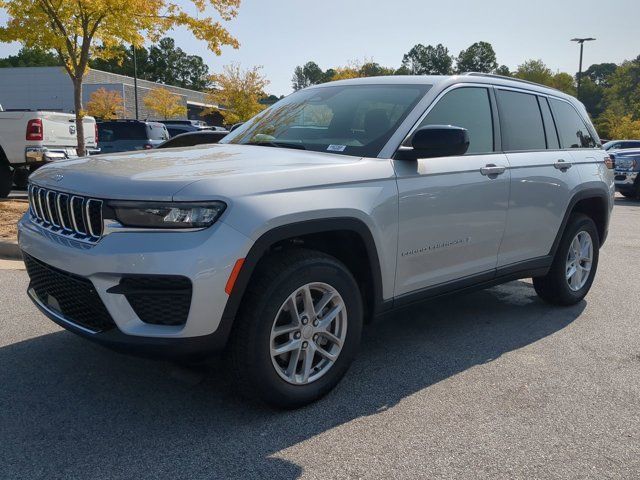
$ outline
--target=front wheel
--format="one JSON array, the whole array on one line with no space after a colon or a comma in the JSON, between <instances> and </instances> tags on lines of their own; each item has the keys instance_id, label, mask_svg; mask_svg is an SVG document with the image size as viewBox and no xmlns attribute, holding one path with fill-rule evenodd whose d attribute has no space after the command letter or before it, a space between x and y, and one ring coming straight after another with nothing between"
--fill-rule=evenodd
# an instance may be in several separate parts
<instances>
[{"instance_id":1,"label":"front wheel","mask_svg":"<svg viewBox=\"0 0 640 480\"><path fill-rule=\"evenodd\" d=\"M551 268L546 276L533 278L533 283L537 294L544 300L551 304L568 306L580 302L586 295L590 289L596 273L599 257L599 237L596 226L591 218L582 214L573 214L570 218L555 255Z\"/></svg>"},{"instance_id":2,"label":"front wheel","mask_svg":"<svg viewBox=\"0 0 640 480\"><path fill-rule=\"evenodd\" d=\"M343 377L356 354L362 330L362 304L358 285L349 270L338 260L322 253L309 250L295 249L278 253L261 262L245 296L230 341L228 356L230 371L236 384L243 394L280 408L295 408L309 403L328 393Z\"/></svg>"}]
</instances>

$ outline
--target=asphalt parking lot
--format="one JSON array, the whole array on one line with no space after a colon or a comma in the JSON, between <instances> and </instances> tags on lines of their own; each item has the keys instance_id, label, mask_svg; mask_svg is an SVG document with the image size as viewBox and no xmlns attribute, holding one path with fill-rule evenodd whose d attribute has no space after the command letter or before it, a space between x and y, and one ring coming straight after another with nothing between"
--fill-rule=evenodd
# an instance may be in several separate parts
<instances>
[{"instance_id":1,"label":"asphalt parking lot","mask_svg":"<svg viewBox=\"0 0 640 480\"><path fill-rule=\"evenodd\" d=\"M237 398L218 363L199 370L186 370L167 363L130 358L101 349L61 329L38 313L25 296L27 277L23 270L0 270L0 478L179 478L202 479L243 478L560 478L640 478L640 204L618 198L608 241L601 253L598 277L585 302L570 308L553 308L538 300L529 282L517 282L460 297L443 299L398 313L366 329L360 356L337 389L315 405L293 412L272 411Z\"/></svg>"}]
</instances>

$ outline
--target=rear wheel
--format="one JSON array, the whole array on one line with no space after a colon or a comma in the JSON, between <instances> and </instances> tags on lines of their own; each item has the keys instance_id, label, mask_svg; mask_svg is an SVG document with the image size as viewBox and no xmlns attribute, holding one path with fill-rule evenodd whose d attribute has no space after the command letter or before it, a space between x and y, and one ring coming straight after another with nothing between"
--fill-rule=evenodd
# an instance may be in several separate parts
<instances>
[{"instance_id":1,"label":"rear wheel","mask_svg":"<svg viewBox=\"0 0 640 480\"><path fill-rule=\"evenodd\" d=\"M13 175L13 182L17 189L22 190L26 190L28 185L28 178L31 173L27 167L19 167L14 170Z\"/></svg>"},{"instance_id":2,"label":"rear wheel","mask_svg":"<svg viewBox=\"0 0 640 480\"><path fill-rule=\"evenodd\" d=\"M283 408L295 408L309 403L328 393L340 380L353 360L359 344L362 326L362 307L360 294L356 281L344 265L336 259L320 252L298 249L278 253L262 262L244 298L230 341L228 356L230 370L236 384L244 395L261 400L270 405Z\"/></svg>"},{"instance_id":3,"label":"rear wheel","mask_svg":"<svg viewBox=\"0 0 640 480\"><path fill-rule=\"evenodd\" d=\"M13 182L13 178L12 171L7 162L0 157L0 198L6 198L9 194L12 188Z\"/></svg>"},{"instance_id":4,"label":"rear wheel","mask_svg":"<svg viewBox=\"0 0 640 480\"><path fill-rule=\"evenodd\" d=\"M582 214L575 214L571 216L559 245L551 267L547 275L543 277L537 277L533 279L534 287L538 295L544 300L552 304L561 305L572 305L581 301L587 294L593 282L597 268L599 256L599 238L596 226L592 219Z\"/></svg>"}]
</instances>

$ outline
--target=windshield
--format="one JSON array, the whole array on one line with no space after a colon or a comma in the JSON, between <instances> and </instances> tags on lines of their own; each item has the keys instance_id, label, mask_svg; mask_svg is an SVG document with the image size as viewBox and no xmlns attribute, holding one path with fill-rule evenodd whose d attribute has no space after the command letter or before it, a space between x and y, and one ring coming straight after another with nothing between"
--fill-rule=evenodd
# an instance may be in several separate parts
<instances>
[{"instance_id":1,"label":"windshield","mask_svg":"<svg viewBox=\"0 0 640 480\"><path fill-rule=\"evenodd\" d=\"M428 90L431 85L413 85L367 85L327 86L299 91L278 102L253 118L225 137L220 143L266 145L310 150L365 157L376 157L380 151L402 121Z\"/></svg>"}]
</instances>

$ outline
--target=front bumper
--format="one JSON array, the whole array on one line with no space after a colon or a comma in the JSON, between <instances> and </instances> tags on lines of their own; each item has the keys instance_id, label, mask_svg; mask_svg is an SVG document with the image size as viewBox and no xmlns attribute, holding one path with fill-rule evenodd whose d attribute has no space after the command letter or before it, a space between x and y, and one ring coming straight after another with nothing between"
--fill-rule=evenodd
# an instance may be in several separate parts
<instances>
[{"instance_id":1,"label":"front bumper","mask_svg":"<svg viewBox=\"0 0 640 480\"><path fill-rule=\"evenodd\" d=\"M146 355L175 357L195 354L204 349L208 353L224 347L233 319L222 318L228 298L225 286L236 260L245 257L252 242L246 237L220 221L208 229L192 232L120 232L106 235L97 243L92 245L55 234L32 222L27 213L18 224L20 248L28 255L53 268L89 280L116 325L108 331L93 332L66 317L30 290L29 295L39 309L52 320L71 331L96 342L117 350ZM164 325L145 323L138 316L123 293L113 293L123 277L134 275L173 275L186 277L192 282L192 294L189 312L184 325Z\"/></svg>"},{"instance_id":2,"label":"front bumper","mask_svg":"<svg viewBox=\"0 0 640 480\"><path fill-rule=\"evenodd\" d=\"M640 172L615 171L614 176L614 180L616 189L628 189L634 186L639 173Z\"/></svg>"}]
</instances>

